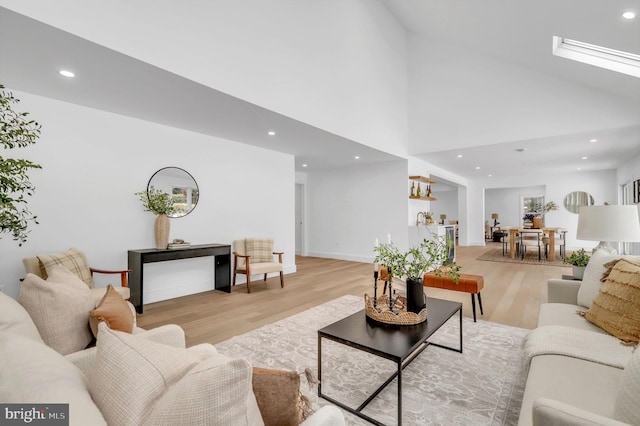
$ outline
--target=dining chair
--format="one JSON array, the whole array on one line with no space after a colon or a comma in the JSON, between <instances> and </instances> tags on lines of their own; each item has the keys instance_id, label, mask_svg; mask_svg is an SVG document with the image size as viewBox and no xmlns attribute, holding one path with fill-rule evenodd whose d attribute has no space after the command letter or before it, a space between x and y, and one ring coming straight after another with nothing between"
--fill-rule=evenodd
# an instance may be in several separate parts
<instances>
[{"instance_id":1,"label":"dining chair","mask_svg":"<svg viewBox=\"0 0 640 426\"><path fill-rule=\"evenodd\" d=\"M538 247L538 261L542 261L541 260L542 249L544 245L542 240L543 234L543 229L529 228L527 229L522 229L519 231L520 237L520 249L521 257L524 261L526 255L526 251L527 247Z\"/></svg>"},{"instance_id":2,"label":"dining chair","mask_svg":"<svg viewBox=\"0 0 640 426\"><path fill-rule=\"evenodd\" d=\"M555 234L554 245L558 247L561 259L565 259L566 245L566 238L567 230L564 228L555 228L554 230ZM543 241L545 249L545 257L548 258L550 240L547 236L543 236ZM551 259L552 261L555 259Z\"/></svg>"},{"instance_id":3,"label":"dining chair","mask_svg":"<svg viewBox=\"0 0 640 426\"><path fill-rule=\"evenodd\" d=\"M509 254L511 239L510 235L512 235L510 231L514 228L507 226L505 227L501 227L502 235L501 239L502 245L502 255L505 256ZM519 249L519 238L518 233L514 234L516 253Z\"/></svg>"}]
</instances>

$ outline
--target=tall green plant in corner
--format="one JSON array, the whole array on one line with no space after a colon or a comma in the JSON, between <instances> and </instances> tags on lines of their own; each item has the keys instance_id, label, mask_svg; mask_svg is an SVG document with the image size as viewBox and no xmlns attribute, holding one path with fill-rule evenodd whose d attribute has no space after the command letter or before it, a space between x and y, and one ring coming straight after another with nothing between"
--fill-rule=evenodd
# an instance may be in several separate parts
<instances>
[{"instance_id":1,"label":"tall green plant in corner","mask_svg":"<svg viewBox=\"0 0 640 426\"><path fill-rule=\"evenodd\" d=\"M40 169L41 165L22 159L6 158L0 154L0 234L10 233L15 241L18 241L20 246L26 241L28 232L28 222L32 221L37 224L37 217L28 210L26 196L32 196L36 187L29 180L28 172L33 169ZM19 101L12 93L4 90L4 86L0 84L0 143L4 150L18 148L22 148L35 143L40 136L41 126L35 121L28 118L29 113L15 111L14 107Z\"/></svg>"}]
</instances>

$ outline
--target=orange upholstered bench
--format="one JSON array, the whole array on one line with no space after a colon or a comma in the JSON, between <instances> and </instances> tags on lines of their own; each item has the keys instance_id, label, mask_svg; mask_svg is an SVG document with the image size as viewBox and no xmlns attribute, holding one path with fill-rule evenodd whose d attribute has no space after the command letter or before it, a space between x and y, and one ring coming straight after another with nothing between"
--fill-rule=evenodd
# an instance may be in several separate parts
<instances>
[{"instance_id":1,"label":"orange upholstered bench","mask_svg":"<svg viewBox=\"0 0 640 426\"><path fill-rule=\"evenodd\" d=\"M424 275L424 286L428 287L439 288L470 293L471 293L472 306L474 322L476 322L476 313L475 294L478 294L478 301L481 315L483 315L483 311L480 291L484 288L484 276L468 274L460 274L459 284L455 284L454 280L445 276L437 276L431 272Z\"/></svg>"}]
</instances>

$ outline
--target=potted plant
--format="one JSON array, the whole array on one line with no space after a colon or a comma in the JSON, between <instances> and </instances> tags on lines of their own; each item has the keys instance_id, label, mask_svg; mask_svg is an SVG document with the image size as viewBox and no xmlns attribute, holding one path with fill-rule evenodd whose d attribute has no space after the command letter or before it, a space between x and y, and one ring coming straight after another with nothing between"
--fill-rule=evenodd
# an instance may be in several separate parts
<instances>
[{"instance_id":1,"label":"potted plant","mask_svg":"<svg viewBox=\"0 0 640 426\"><path fill-rule=\"evenodd\" d=\"M161 190L155 188L152 184L147 191L139 192L135 193L143 204L145 211L150 211L156 215L156 219L154 225L154 232L156 243L156 248L161 249L166 249L168 244L170 225L168 215L172 214L175 210L173 197L169 194Z\"/></svg>"},{"instance_id":2,"label":"potted plant","mask_svg":"<svg viewBox=\"0 0 640 426\"><path fill-rule=\"evenodd\" d=\"M392 283L393 277L406 278L407 311L419 313L425 306L423 287L423 278L425 273L433 271L438 275L444 274L453 280L458 283L460 266L455 263L447 264L449 249L454 242L444 236L433 236L433 239L425 239L416 247L410 248L407 252L402 252L391 243L377 245L373 248L376 255L374 262L387 268L389 282ZM446 269L441 267L446 264Z\"/></svg>"},{"instance_id":3,"label":"potted plant","mask_svg":"<svg viewBox=\"0 0 640 426\"><path fill-rule=\"evenodd\" d=\"M0 155L0 233L10 233L15 241L19 241L19 247L26 241L28 222L32 221L37 224L37 217L28 210L26 196L33 195L35 188L29 179L28 172L32 169L41 169L40 165L24 159L5 158ZM36 122L28 118L28 113L15 111L12 105L19 102L11 92L4 91L4 86L0 84L0 145L5 149L21 148L36 143L41 131L41 126Z\"/></svg>"},{"instance_id":4,"label":"potted plant","mask_svg":"<svg viewBox=\"0 0 640 426\"><path fill-rule=\"evenodd\" d=\"M591 257L587 254L583 248L573 252L568 256L564 259L564 263L572 265L573 275L573 279L582 279L583 277L584 271Z\"/></svg>"}]
</instances>

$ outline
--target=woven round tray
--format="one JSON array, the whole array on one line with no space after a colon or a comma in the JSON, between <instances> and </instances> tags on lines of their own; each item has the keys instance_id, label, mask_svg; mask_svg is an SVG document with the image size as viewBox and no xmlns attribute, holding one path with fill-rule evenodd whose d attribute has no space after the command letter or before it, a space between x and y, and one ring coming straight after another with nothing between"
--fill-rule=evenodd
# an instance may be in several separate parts
<instances>
[{"instance_id":1,"label":"woven round tray","mask_svg":"<svg viewBox=\"0 0 640 426\"><path fill-rule=\"evenodd\" d=\"M418 314L406 311L406 298L401 296L397 300L392 313L389 309L389 299L387 295L377 297L377 310L373 305L373 298L364 293L365 307L365 312L368 317L376 321L387 324L398 325L413 325L423 323L427 318L427 308L422 309Z\"/></svg>"}]
</instances>

